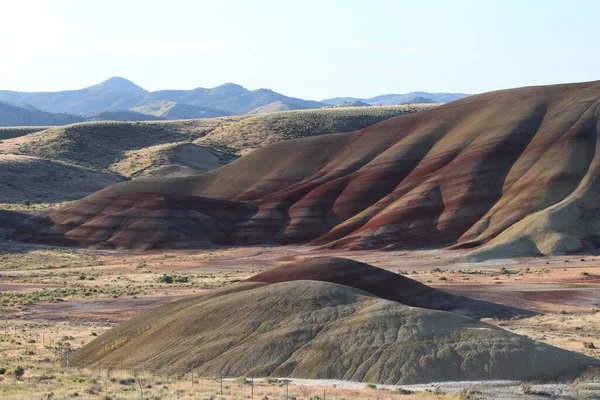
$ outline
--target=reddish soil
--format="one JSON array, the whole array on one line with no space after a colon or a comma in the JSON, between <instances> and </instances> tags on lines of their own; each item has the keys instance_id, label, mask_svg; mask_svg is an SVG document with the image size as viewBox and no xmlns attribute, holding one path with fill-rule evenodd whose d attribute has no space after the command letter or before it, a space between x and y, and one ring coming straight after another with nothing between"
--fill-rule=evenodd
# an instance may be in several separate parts
<instances>
[{"instance_id":1,"label":"reddish soil","mask_svg":"<svg viewBox=\"0 0 600 400\"><path fill-rule=\"evenodd\" d=\"M476 254L489 258L537 254L556 254L594 249L597 238L595 231L597 210L595 185L600 169L595 150L598 134L600 81L576 84L521 88L476 95L426 111L392 118L357 132L318 136L282 142L261 149L220 168L198 176L168 179L136 180L117 184L50 214L45 226L22 230L21 239L35 242L75 244L90 247L125 249L186 248L212 245L287 244L309 243L343 249L407 249L448 246L476 249ZM479 252L491 241L502 247L490 247L491 254ZM587 226L574 233L571 227L574 220Z\"/></svg>"}]
</instances>

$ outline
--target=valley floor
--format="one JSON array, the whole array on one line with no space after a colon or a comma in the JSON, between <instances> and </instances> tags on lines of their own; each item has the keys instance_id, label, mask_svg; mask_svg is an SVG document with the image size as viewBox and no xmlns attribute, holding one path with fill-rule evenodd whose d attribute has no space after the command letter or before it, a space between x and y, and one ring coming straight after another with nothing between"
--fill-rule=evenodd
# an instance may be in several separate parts
<instances>
[{"instance_id":1,"label":"valley floor","mask_svg":"<svg viewBox=\"0 0 600 400\"><path fill-rule=\"evenodd\" d=\"M380 252L366 251L353 252L324 250L307 247L277 247L215 248L202 250L158 251L139 253L120 251L92 251L21 245L0 242L0 308L3 318L0 322L0 354L7 372L0 376L1 398L39 398L52 392L56 398L72 397L74 392L85 398L139 398L139 384L134 382L120 384L119 379L135 379L133 371L121 371L127 378L111 378L104 372L67 370L56 367L57 356L48 344L79 347L111 327L152 307L189 295L233 284L265 270L300 258L324 255L352 258L404 275L444 291L512 306L539 313L532 317L502 321L490 319L483 321L548 344L600 358L600 256L569 256L497 260L478 263L461 263L461 251L438 250ZM468 398L535 398L534 392L571 398L600 394L600 388L593 384L524 386L516 382L446 383L438 385L420 385L405 388L414 391L430 390L452 393L449 398L461 398L458 391ZM426 392L403 396L391 388L365 388L364 384L318 381L294 382L294 398L320 397L324 386L328 398L441 398L434 393ZM197 398L244 398L250 394L240 391L222 397L211 388L217 383L208 379L191 388L191 377L167 383L163 377L145 377L151 381L146 398ZM265 383L253 394L259 398L277 398L282 397L280 383ZM25 367L25 375L19 381L11 374L18 365Z\"/></svg>"}]
</instances>

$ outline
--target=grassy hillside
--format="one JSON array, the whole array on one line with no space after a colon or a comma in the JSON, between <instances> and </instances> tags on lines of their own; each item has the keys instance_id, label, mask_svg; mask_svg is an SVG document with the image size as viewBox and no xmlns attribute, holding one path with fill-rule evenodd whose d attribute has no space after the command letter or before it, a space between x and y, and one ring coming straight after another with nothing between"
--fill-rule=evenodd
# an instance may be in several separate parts
<instances>
[{"instance_id":1,"label":"grassy hillside","mask_svg":"<svg viewBox=\"0 0 600 400\"><path fill-rule=\"evenodd\" d=\"M17 126L15 127L0 127L0 140L13 138L27 135L31 133L37 132L50 128L47 126Z\"/></svg>"},{"instance_id":2,"label":"grassy hillside","mask_svg":"<svg viewBox=\"0 0 600 400\"><path fill-rule=\"evenodd\" d=\"M202 144L229 150L241 154L246 154L265 145L285 140L331 133L355 131L392 117L424 110L436 105L399 105L397 106L375 107L350 107L298 110L272 113L245 117L233 123L220 125L208 134L197 141Z\"/></svg>"},{"instance_id":3,"label":"grassy hillside","mask_svg":"<svg viewBox=\"0 0 600 400\"><path fill-rule=\"evenodd\" d=\"M249 112L249 114L261 114L277 112L294 110L305 109L306 107L299 106L294 104L282 102L283 101L276 101L255 109Z\"/></svg>"}]
</instances>

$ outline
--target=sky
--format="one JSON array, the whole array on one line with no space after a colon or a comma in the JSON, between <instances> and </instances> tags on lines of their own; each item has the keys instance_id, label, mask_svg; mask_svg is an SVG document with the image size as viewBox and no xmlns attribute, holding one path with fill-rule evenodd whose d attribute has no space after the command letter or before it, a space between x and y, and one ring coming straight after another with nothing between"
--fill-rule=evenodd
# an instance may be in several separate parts
<instances>
[{"instance_id":1,"label":"sky","mask_svg":"<svg viewBox=\"0 0 600 400\"><path fill-rule=\"evenodd\" d=\"M592 0L496 0L390 0L300 0L229 0L162 0L0 1L0 90L51 91L83 88L115 76L122 76L149 90L213 87L230 81L250 89L269 88L289 96L318 100L338 96L369 97L382 94L417 91L477 93L504 88L600 79L600 44L597 31L600 1Z\"/></svg>"}]
</instances>

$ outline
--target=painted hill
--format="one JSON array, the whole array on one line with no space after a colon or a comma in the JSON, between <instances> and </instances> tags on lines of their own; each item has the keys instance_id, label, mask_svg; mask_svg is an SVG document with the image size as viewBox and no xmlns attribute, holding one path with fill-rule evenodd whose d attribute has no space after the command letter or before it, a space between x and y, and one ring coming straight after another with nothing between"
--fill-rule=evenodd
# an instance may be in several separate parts
<instances>
[{"instance_id":1,"label":"painted hill","mask_svg":"<svg viewBox=\"0 0 600 400\"><path fill-rule=\"evenodd\" d=\"M232 115L232 113L230 112L212 109L204 107L200 107L169 101L158 101L153 103L149 103L144 105L132 108L133 111L158 117L169 120L204 118L212 118Z\"/></svg>"},{"instance_id":2,"label":"painted hill","mask_svg":"<svg viewBox=\"0 0 600 400\"><path fill-rule=\"evenodd\" d=\"M452 295L429 287L414 280L371 265L348 259L332 257L313 257L289 263L266 271L250 278L246 281L251 282L275 283L299 280L308 280L330 282L356 288L381 298L394 301L411 306L452 312L478 319L484 318L507 319L516 317L533 315L530 311L516 309L493 303Z\"/></svg>"},{"instance_id":3,"label":"painted hill","mask_svg":"<svg viewBox=\"0 0 600 400\"><path fill-rule=\"evenodd\" d=\"M359 101L374 105L385 105L402 104L417 103L411 100L419 97L427 99L432 103L446 103L458 100L470 96L469 94L459 93L441 93L419 92L410 92L412 93L400 94L388 94L367 98L341 97L321 100L324 103L334 105L349 101Z\"/></svg>"},{"instance_id":4,"label":"painted hill","mask_svg":"<svg viewBox=\"0 0 600 400\"><path fill-rule=\"evenodd\" d=\"M108 188L51 215L55 225L51 235L96 246L128 247L129 243L111 239L114 233L134 228L136 222L131 218L107 227L95 224L101 204L105 218L110 218L111 210L121 213L136 209L135 193L152 193L168 202L162 194L181 194L241 203L256 209L239 220L224 214L216 218L226 234L214 238L214 242L229 244L271 243L307 243L345 249L390 249L453 245L473 249L469 259L567 253L594 249L598 243L598 201L600 166L595 151L599 128L600 82L573 84L522 88L481 94L421 112L389 119L357 132L334 134L283 142L258 150L219 169L194 177L145 181L130 181ZM174 220L169 232L157 233L149 220L144 248L161 246L163 235L187 237L190 243L194 241L191 233L180 230Z\"/></svg>"},{"instance_id":5,"label":"painted hill","mask_svg":"<svg viewBox=\"0 0 600 400\"><path fill-rule=\"evenodd\" d=\"M350 286L314 280L294 280L269 284L252 282L241 283L171 303L154 309L114 328L72 354L72 365L93 368L100 362L104 368L139 365L160 372L193 370L202 376L264 376L318 379L338 379L385 384L403 384L447 381L504 380L538 380L573 379L600 361L543 344L457 314L411 307L395 301L386 300Z\"/></svg>"}]
</instances>

